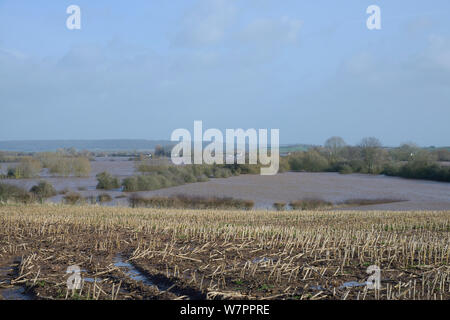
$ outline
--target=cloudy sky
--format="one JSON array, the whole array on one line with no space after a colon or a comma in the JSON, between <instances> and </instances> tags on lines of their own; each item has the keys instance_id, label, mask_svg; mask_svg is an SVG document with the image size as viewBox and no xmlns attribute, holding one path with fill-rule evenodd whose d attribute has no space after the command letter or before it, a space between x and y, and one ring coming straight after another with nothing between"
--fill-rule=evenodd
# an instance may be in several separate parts
<instances>
[{"instance_id":1,"label":"cloudy sky","mask_svg":"<svg viewBox=\"0 0 450 320\"><path fill-rule=\"evenodd\" d=\"M339 135L352 145L367 136L376 136L386 145L397 145L408 140L423 145L450 146L450 2L446 0L423 1L351 0L340 1L258 0L152 0L115 1L101 0L43 1L0 0L0 140L31 139L82 139L125 138L168 139L175 128L188 128L192 133L194 120L202 120L205 128L280 128L280 142L321 144L330 136ZM372 4L380 5L382 29L369 31L366 26L366 8ZM76 3L81 9L81 30L66 29L66 7Z\"/></svg>"}]
</instances>

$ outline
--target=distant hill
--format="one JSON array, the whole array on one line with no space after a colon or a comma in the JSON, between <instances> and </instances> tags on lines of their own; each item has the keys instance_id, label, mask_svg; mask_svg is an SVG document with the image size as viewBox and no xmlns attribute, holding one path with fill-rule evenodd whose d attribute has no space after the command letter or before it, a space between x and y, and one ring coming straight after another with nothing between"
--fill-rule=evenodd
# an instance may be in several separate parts
<instances>
[{"instance_id":1,"label":"distant hill","mask_svg":"<svg viewBox=\"0 0 450 320\"><path fill-rule=\"evenodd\" d=\"M306 151L311 148L313 147L313 145L301 144L296 144L294 145L284 145L280 146L280 153L286 153L293 152Z\"/></svg>"},{"instance_id":2,"label":"distant hill","mask_svg":"<svg viewBox=\"0 0 450 320\"><path fill-rule=\"evenodd\" d=\"M53 151L64 148L74 148L77 150L102 151L145 151L154 150L157 145L167 146L175 143L167 140L148 140L120 139L118 140L30 140L8 141L0 141L0 150L6 151L25 152L36 152Z\"/></svg>"},{"instance_id":3,"label":"distant hill","mask_svg":"<svg viewBox=\"0 0 450 320\"><path fill-rule=\"evenodd\" d=\"M149 151L154 150L157 145L168 146L173 146L178 142L174 142L167 140L156 140L134 139L108 139L106 140L32 140L0 141L0 151L25 152L34 152L55 151L59 149L74 148L77 150L102 151ZM312 145L300 144L295 144L291 145L280 145L280 152L283 153L299 151L305 151L312 147ZM226 151L226 145L224 142L223 150ZM204 142L203 146L207 145L211 142Z\"/></svg>"}]
</instances>

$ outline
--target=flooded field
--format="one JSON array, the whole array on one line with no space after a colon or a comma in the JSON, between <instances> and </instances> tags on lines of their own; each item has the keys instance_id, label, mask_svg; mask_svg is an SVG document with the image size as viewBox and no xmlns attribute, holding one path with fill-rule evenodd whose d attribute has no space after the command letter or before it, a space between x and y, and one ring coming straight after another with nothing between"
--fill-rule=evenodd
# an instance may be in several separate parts
<instances>
[{"instance_id":1,"label":"flooded field","mask_svg":"<svg viewBox=\"0 0 450 320\"><path fill-rule=\"evenodd\" d=\"M113 175L122 176L129 176L135 173L134 161L130 161L128 157L98 157L94 159L96 160L90 162L91 166L91 172L89 176L93 178L100 172L107 171ZM15 167L18 163L0 163L0 173L6 174L8 167ZM46 169L43 169L40 174L41 177L51 177L51 176Z\"/></svg>"},{"instance_id":2,"label":"flooded field","mask_svg":"<svg viewBox=\"0 0 450 320\"><path fill-rule=\"evenodd\" d=\"M404 200L399 202L351 207L356 210L450 210L450 184L446 183L421 180L410 180L396 177L376 176L357 174L344 175L336 173L322 173L288 172L274 176L244 175L220 179L212 179L208 182L194 183L159 190L137 193L143 196L168 196L180 194L185 194L193 196L210 196L239 198L247 200L254 200L256 209L264 209L271 208L274 202L288 202L306 198L319 198L334 203L338 203L353 199L389 199ZM105 191L96 189L97 182L95 175L103 171L107 171L121 179L136 174L133 161L129 161L125 158L100 158L91 163L92 170L89 178L68 178L50 177L43 172L42 178L52 183L57 191L66 189L79 192L84 196L96 196ZM127 205L126 193L116 190L107 192L112 196L113 200L105 205ZM28 179L18 180L9 179L1 181L30 189L40 179ZM59 202L63 199L61 194L47 200L53 202ZM7 164L2 164L3 168L7 168Z\"/></svg>"},{"instance_id":3,"label":"flooded field","mask_svg":"<svg viewBox=\"0 0 450 320\"><path fill-rule=\"evenodd\" d=\"M274 176L244 175L223 179L216 179L206 182L180 186L144 193L148 195L171 195L181 193L192 195L217 196L226 196L254 200L257 208L270 208L274 202L287 202L304 198L321 198L330 202L337 203L351 199L400 199L405 201L392 203L358 207L352 209L389 210L417 210L421 209L440 210L450 210L450 184L436 182L413 180L392 177L364 175L360 174L343 175L336 173L299 173L289 172Z\"/></svg>"}]
</instances>

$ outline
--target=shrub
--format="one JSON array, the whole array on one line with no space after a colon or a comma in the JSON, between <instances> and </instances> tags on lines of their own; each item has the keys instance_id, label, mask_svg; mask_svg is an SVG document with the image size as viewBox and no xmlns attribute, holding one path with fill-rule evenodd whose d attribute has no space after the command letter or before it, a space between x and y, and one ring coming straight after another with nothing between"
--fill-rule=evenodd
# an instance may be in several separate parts
<instances>
[{"instance_id":1,"label":"shrub","mask_svg":"<svg viewBox=\"0 0 450 320\"><path fill-rule=\"evenodd\" d=\"M7 176L11 178L21 179L28 178L32 178L38 176L39 173L42 168L40 162L30 157L24 157L16 167L9 167L8 170Z\"/></svg>"},{"instance_id":2,"label":"shrub","mask_svg":"<svg viewBox=\"0 0 450 320\"><path fill-rule=\"evenodd\" d=\"M126 192L134 192L138 191L138 188L137 177L135 176L131 177L129 177L124 179L122 182L123 190Z\"/></svg>"},{"instance_id":3,"label":"shrub","mask_svg":"<svg viewBox=\"0 0 450 320\"><path fill-rule=\"evenodd\" d=\"M286 208L286 203L282 202L275 202L273 205L274 208L278 211L284 211Z\"/></svg>"},{"instance_id":4,"label":"shrub","mask_svg":"<svg viewBox=\"0 0 450 320\"><path fill-rule=\"evenodd\" d=\"M58 194L62 195L66 194L70 191L67 187L63 189L58 192Z\"/></svg>"},{"instance_id":5,"label":"shrub","mask_svg":"<svg viewBox=\"0 0 450 320\"><path fill-rule=\"evenodd\" d=\"M31 193L26 191L25 189L15 186L7 184L0 184L0 201L3 202L11 201L23 203L31 203L35 201L36 199L35 195Z\"/></svg>"},{"instance_id":6,"label":"shrub","mask_svg":"<svg viewBox=\"0 0 450 320\"><path fill-rule=\"evenodd\" d=\"M290 170L289 157L280 157L279 167L279 171L277 172L281 173L286 172Z\"/></svg>"},{"instance_id":7,"label":"shrub","mask_svg":"<svg viewBox=\"0 0 450 320\"><path fill-rule=\"evenodd\" d=\"M253 209L254 205L254 201L250 200L242 200L242 209L246 210L250 210Z\"/></svg>"},{"instance_id":8,"label":"shrub","mask_svg":"<svg viewBox=\"0 0 450 320\"><path fill-rule=\"evenodd\" d=\"M340 167L338 171L339 173L344 174L349 174L353 173L353 170L349 165L345 164L341 166Z\"/></svg>"},{"instance_id":9,"label":"shrub","mask_svg":"<svg viewBox=\"0 0 450 320\"><path fill-rule=\"evenodd\" d=\"M368 205L383 204L399 202L405 201L406 200L396 199L387 198L369 199L361 199L355 198L357 199L349 199L342 202L342 204L352 206L363 206Z\"/></svg>"},{"instance_id":10,"label":"shrub","mask_svg":"<svg viewBox=\"0 0 450 320\"><path fill-rule=\"evenodd\" d=\"M98 181L96 188L99 189L109 190L116 189L120 188L120 183L118 178L117 177L113 177L110 173L106 172L103 172L98 174L97 173L96 177Z\"/></svg>"},{"instance_id":11,"label":"shrub","mask_svg":"<svg viewBox=\"0 0 450 320\"><path fill-rule=\"evenodd\" d=\"M99 195L98 194L97 201L101 203L106 202L108 202L112 200L112 198L109 194L105 193L103 193Z\"/></svg>"},{"instance_id":12,"label":"shrub","mask_svg":"<svg viewBox=\"0 0 450 320\"><path fill-rule=\"evenodd\" d=\"M450 151L449 149L441 148L434 151L432 152L434 153L437 160L438 161L450 161Z\"/></svg>"},{"instance_id":13,"label":"shrub","mask_svg":"<svg viewBox=\"0 0 450 320\"><path fill-rule=\"evenodd\" d=\"M90 161L87 157L83 156L75 156L72 154L67 155L67 154L59 152L48 152L44 153L36 154L36 158L40 160L44 168L48 168L50 173L57 176L61 176L66 177L71 175L79 177L89 176L91 169Z\"/></svg>"},{"instance_id":14,"label":"shrub","mask_svg":"<svg viewBox=\"0 0 450 320\"><path fill-rule=\"evenodd\" d=\"M299 171L318 172L325 171L329 168L329 164L327 159L321 155L315 150L310 150L306 152L301 152L289 158L289 163L291 170L295 171Z\"/></svg>"},{"instance_id":15,"label":"shrub","mask_svg":"<svg viewBox=\"0 0 450 320\"><path fill-rule=\"evenodd\" d=\"M389 176L399 176L404 178L417 179L433 180L435 181L450 182L450 167L442 167L435 163L431 163L426 161L417 160L413 160L408 162L409 163L399 166L389 165L384 167L383 173Z\"/></svg>"},{"instance_id":16,"label":"shrub","mask_svg":"<svg viewBox=\"0 0 450 320\"><path fill-rule=\"evenodd\" d=\"M71 159L71 170L74 176L79 177L85 177L89 176L91 169L91 167L89 159L84 157L77 157Z\"/></svg>"},{"instance_id":17,"label":"shrub","mask_svg":"<svg viewBox=\"0 0 450 320\"><path fill-rule=\"evenodd\" d=\"M137 164L138 171L144 174L123 179L122 184L124 191L128 192L147 191L179 185L187 183L204 182L209 180L209 178L225 178L242 173L259 173L258 165L242 165L238 164L226 165L191 165L181 166L153 165L150 163L145 162Z\"/></svg>"},{"instance_id":18,"label":"shrub","mask_svg":"<svg viewBox=\"0 0 450 320\"><path fill-rule=\"evenodd\" d=\"M232 176L231 170L230 170L226 168L216 168L216 170L214 170L214 178L227 178L231 176Z\"/></svg>"},{"instance_id":19,"label":"shrub","mask_svg":"<svg viewBox=\"0 0 450 320\"><path fill-rule=\"evenodd\" d=\"M132 194L128 199L131 207L170 208L199 209L229 209L250 210L254 207L254 202L250 200L235 199L226 197L222 198L218 197L207 197L193 196L179 195L168 197L154 197L146 198L136 194Z\"/></svg>"},{"instance_id":20,"label":"shrub","mask_svg":"<svg viewBox=\"0 0 450 320\"><path fill-rule=\"evenodd\" d=\"M54 196L57 194L52 184L46 181L40 181L37 185L33 186L30 190L31 193L35 194L37 198L41 200L44 199Z\"/></svg>"},{"instance_id":21,"label":"shrub","mask_svg":"<svg viewBox=\"0 0 450 320\"><path fill-rule=\"evenodd\" d=\"M74 192L70 192L63 196L63 198L65 203L68 204L73 205L82 203L84 200L81 194Z\"/></svg>"},{"instance_id":22,"label":"shrub","mask_svg":"<svg viewBox=\"0 0 450 320\"><path fill-rule=\"evenodd\" d=\"M292 209L297 210L314 210L318 209L332 206L332 203L329 202L322 199L316 198L311 198L309 199L304 199L290 202L289 206L290 205Z\"/></svg>"}]
</instances>

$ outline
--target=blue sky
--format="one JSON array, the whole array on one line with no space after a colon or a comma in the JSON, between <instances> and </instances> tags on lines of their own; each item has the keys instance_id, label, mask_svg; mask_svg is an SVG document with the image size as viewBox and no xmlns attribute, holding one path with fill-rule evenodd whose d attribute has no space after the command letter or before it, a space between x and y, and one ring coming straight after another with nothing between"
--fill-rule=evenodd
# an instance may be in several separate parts
<instances>
[{"instance_id":1,"label":"blue sky","mask_svg":"<svg viewBox=\"0 0 450 320\"><path fill-rule=\"evenodd\" d=\"M0 0L0 140L29 139L82 139L125 138L168 139L175 128L186 128L193 131L193 120L202 120L204 128L280 128L280 142L322 144L329 136L338 135L352 145L367 136L376 136L386 145L397 145L408 140L423 145L450 145L450 4L447 0L423 1L352 0L340 1L259 0L141 1L44 0L40 1ZM371 3L381 7L382 30L369 31L366 27L366 9ZM81 30L68 30L66 9L71 3L81 7Z\"/></svg>"}]
</instances>

